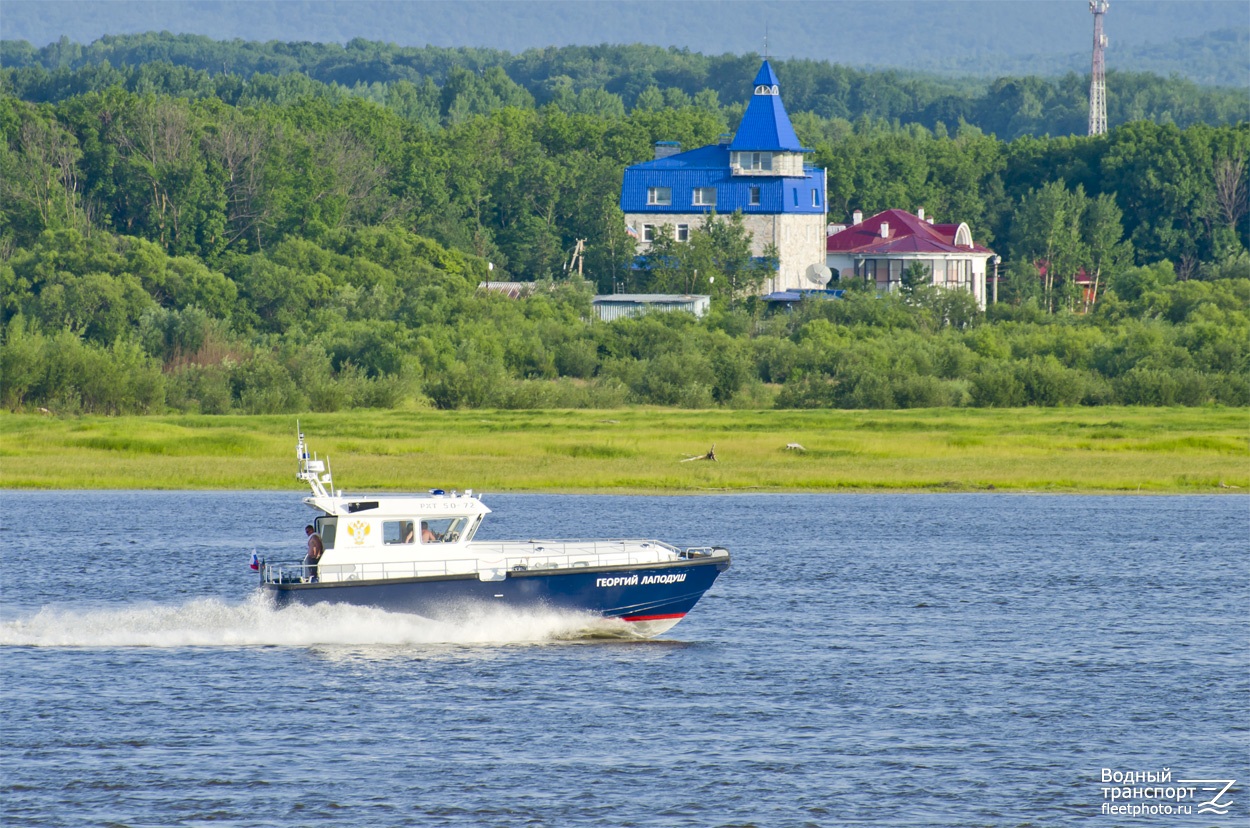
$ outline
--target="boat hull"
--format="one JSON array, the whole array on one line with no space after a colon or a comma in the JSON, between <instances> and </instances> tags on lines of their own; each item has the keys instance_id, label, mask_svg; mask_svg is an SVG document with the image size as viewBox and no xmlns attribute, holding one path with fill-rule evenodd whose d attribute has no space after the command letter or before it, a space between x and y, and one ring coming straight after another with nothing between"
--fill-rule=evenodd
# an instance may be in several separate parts
<instances>
[{"instance_id":1,"label":"boat hull","mask_svg":"<svg viewBox=\"0 0 1250 828\"><path fill-rule=\"evenodd\" d=\"M442 620L453 620L476 606L549 609L588 612L629 623L636 633L650 636L668 630L690 611L729 563L727 555L713 559L627 566L509 571L499 580L482 580L475 574L318 583L264 583L262 587L273 594L279 606L293 604L344 603L414 614Z\"/></svg>"}]
</instances>

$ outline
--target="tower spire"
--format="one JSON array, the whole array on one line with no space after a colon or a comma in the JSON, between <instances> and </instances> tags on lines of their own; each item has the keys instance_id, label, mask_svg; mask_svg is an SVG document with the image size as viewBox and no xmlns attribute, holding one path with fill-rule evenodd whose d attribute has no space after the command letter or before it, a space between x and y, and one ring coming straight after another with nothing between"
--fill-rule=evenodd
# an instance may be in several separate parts
<instances>
[{"instance_id":1,"label":"tower spire","mask_svg":"<svg viewBox=\"0 0 1250 828\"><path fill-rule=\"evenodd\" d=\"M1089 8L1094 17L1094 30L1091 81L1089 97L1089 121L1088 134L1092 136L1105 134L1107 130L1105 64L1105 48L1108 42L1103 29L1103 19L1109 7L1109 0L1089 0Z\"/></svg>"}]
</instances>

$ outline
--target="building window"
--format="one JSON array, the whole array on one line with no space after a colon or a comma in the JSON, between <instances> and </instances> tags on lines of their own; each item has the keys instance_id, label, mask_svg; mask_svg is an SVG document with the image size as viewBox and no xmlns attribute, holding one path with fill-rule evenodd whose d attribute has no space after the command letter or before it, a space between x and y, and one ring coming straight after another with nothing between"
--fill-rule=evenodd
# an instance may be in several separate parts
<instances>
[{"instance_id":1,"label":"building window","mask_svg":"<svg viewBox=\"0 0 1250 828\"><path fill-rule=\"evenodd\" d=\"M887 288L890 290L896 290L902 285L902 275L905 268L905 262L900 259L892 259L888 261Z\"/></svg>"},{"instance_id":2,"label":"building window","mask_svg":"<svg viewBox=\"0 0 1250 828\"><path fill-rule=\"evenodd\" d=\"M677 224L675 227L675 239L679 242L685 242L689 241L689 224Z\"/></svg>"},{"instance_id":3,"label":"building window","mask_svg":"<svg viewBox=\"0 0 1250 828\"><path fill-rule=\"evenodd\" d=\"M767 172L773 170L773 152L734 152L731 158L731 165L743 171L752 171Z\"/></svg>"},{"instance_id":4,"label":"building window","mask_svg":"<svg viewBox=\"0 0 1250 828\"><path fill-rule=\"evenodd\" d=\"M643 242L655 242L655 225L645 224L643 226Z\"/></svg>"},{"instance_id":5,"label":"building window","mask_svg":"<svg viewBox=\"0 0 1250 828\"><path fill-rule=\"evenodd\" d=\"M717 202L716 188L712 187L703 187L701 188L695 188L692 193L692 204L696 206L715 206Z\"/></svg>"},{"instance_id":6,"label":"building window","mask_svg":"<svg viewBox=\"0 0 1250 828\"><path fill-rule=\"evenodd\" d=\"M812 189L812 207L820 207L820 197L818 189Z\"/></svg>"},{"instance_id":7,"label":"building window","mask_svg":"<svg viewBox=\"0 0 1250 828\"><path fill-rule=\"evenodd\" d=\"M647 204L652 206L657 205L671 205L671 187L648 187L647 192Z\"/></svg>"},{"instance_id":8,"label":"building window","mask_svg":"<svg viewBox=\"0 0 1250 828\"><path fill-rule=\"evenodd\" d=\"M797 188L792 188L793 204L794 208L799 206L799 198Z\"/></svg>"},{"instance_id":9,"label":"building window","mask_svg":"<svg viewBox=\"0 0 1250 828\"><path fill-rule=\"evenodd\" d=\"M759 206L761 203L761 188L757 186L752 186L749 191L749 204L752 206Z\"/></svg>"}]
</instances>

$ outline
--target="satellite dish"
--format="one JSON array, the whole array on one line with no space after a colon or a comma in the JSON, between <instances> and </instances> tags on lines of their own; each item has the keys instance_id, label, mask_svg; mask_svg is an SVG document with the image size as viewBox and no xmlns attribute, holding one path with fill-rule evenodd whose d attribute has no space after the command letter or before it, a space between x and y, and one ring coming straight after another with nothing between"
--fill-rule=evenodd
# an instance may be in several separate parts
<instances>
[{"instance_id":1,"label":"satellite dish","mask_svg":"<svg viewBox=\"0 0 1250 828\"><path fill-rule=\"evenodd\" d=\"M822 264L811 264L806 271L806 276L808 280L822 287L829 283L832 277L832 271L826 266Z\"/></svg>"}]
</instances>

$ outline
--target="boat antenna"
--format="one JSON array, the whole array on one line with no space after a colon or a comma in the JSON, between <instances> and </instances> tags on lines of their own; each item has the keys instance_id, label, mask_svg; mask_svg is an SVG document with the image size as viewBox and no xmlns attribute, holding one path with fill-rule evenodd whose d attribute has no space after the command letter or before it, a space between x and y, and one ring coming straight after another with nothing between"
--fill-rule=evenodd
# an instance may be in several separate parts
<instances>
[{"instance_id":1,"label":"boat antenna","mask_svg":"<svg viewBox=\"0 0 1250 828\"><path fill-rule=\"evenodd\" d=\"M328 467L328 459L324 461L317 459L314 455L310 457L304 433L299 428L299 424L297 420L297 449L298 469L297 478L308 483L315 497L331 497L333 490L332 476Z\"/></svg>"}]
</instances>

